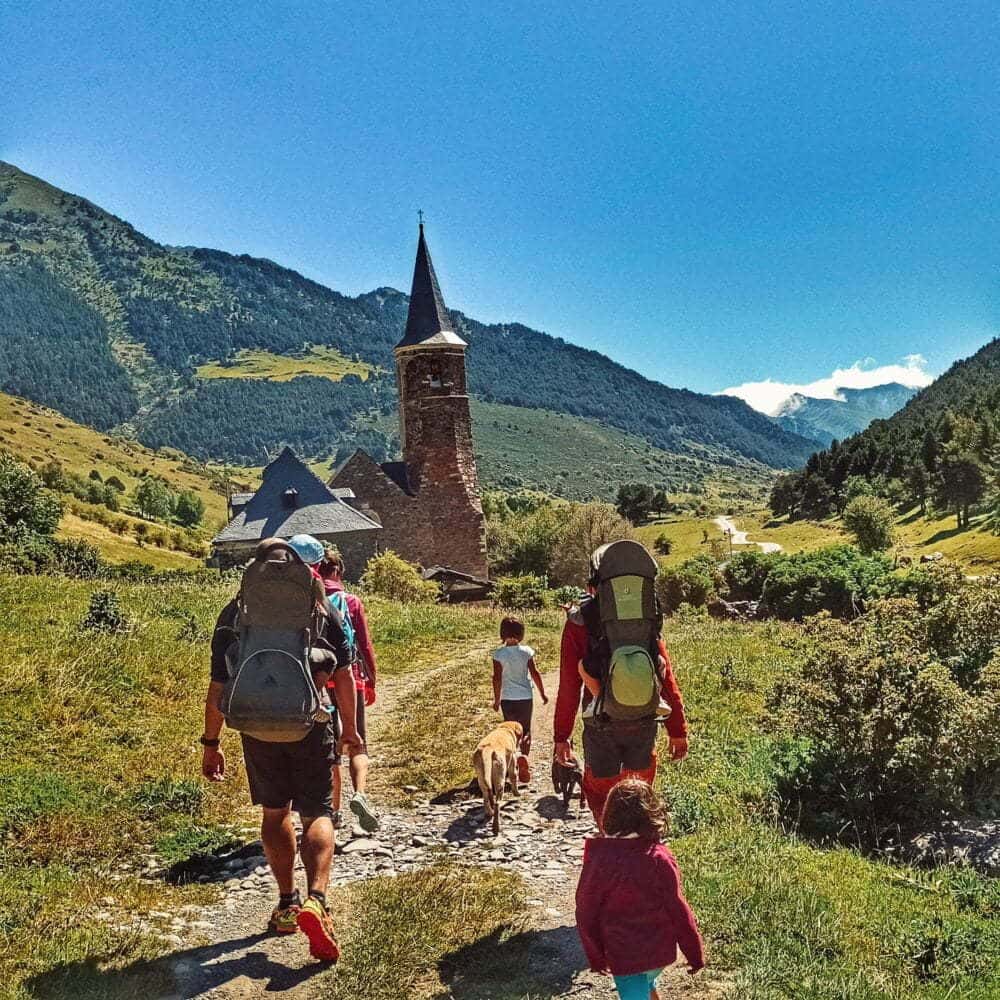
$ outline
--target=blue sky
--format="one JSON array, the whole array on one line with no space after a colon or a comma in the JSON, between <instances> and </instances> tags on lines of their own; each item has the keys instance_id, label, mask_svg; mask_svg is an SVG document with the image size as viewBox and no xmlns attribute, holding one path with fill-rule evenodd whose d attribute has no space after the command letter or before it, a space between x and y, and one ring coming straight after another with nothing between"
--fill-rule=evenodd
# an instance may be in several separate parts
<instances>
[{"instance_id":1,"label":"blue sky","mask_svg":"<svg viewBox=\"0 0 1000 1000\"><path fill-rule=\"evenodd\" d=\"M418 207L426 212L430 244L448 303L487 321L516 320L607 353L656 379L702 391L770 380L803 386L862 361L867 369L922 354L931 373L980 347L998 328L998 23L993 3L588 3L206 4L159 2L57 3L0 4L3 82L0 157L103 205L158 240L264 255L349 294L386 284L408 289Z\"/></svg>"}]
</instances>

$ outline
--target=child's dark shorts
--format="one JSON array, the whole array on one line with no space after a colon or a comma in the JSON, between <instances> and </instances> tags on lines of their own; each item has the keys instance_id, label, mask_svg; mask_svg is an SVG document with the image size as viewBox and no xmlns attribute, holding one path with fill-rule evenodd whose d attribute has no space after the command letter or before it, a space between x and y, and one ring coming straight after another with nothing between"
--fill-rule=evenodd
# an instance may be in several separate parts
<instances>
[{"instance_id":1,"label":"child's dark shorts","mask_svg":"<svg viewBox=\"0 0 1000 1000\"><path fill-rule=\"evenodd\" d=\"M523 731L523 735L521 743L521 749L526 752L525 747L530 747L533 710L533 699L502 699L500 703L501 711L504 721L513 721L521 724Z\"/></svg>"},{"instance_id":2,"label":"child's dark shorts","mask_svg":"<svg viewBox=\"0 0 1000 1000\"><path fill-rule=\"evenodd\" d=\"M283 809L290 804L292 809L303 817L312 818L332 815L331 801L332 791L331 763L335 752L335 736L332 724L316 724L303 740L292 743L274 743L261 741L242 735L245 765L253 804L272 809Z\"/></svg>"},{"instance_id":3,"label":"child's dark shorts","mask_svg":"<svg viewBox=\"0 0 1000 1000\"><path fill-rule=\"evenodd\" d=\"M657 735L657 719L612 722L594 718L584 718L583 743L585 765L595 778L614 778L623 771L643 771L650 766Z\"/></svg>"}]
</instances>

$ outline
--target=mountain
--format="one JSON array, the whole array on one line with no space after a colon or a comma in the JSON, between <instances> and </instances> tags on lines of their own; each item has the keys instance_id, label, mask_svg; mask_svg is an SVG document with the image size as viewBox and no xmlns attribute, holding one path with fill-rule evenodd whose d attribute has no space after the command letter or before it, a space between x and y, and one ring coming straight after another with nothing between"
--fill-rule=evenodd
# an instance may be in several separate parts
<instances>
[{"instance_id":1,"label":"mountain","mask_svg":"<svg viewBox=\"0 0 1000 1000\"><path fill-rule=\"evenodd\" d=\"M792 394L782 405L775 415L775 419L786 430L828 446L835 440L842 440L865 429L873 420L889 418L904 406L915 394L917 390L898 383L862 389L840 388L835 399L809 397L799 393Z\"/></svg>"},{"instance_id":2,"label":"mountain","mask_svg":"<svg viewBox=\"0 0 1000 1000\"><path fill-rule=\"evenodd\" d=\"M377 457L390 456L399 445L393 430L396 399L391 351L405 324L408 296L388 287L355 297L344 296L270 261L213 250L160 245L91 202L54 187L5 163L0 166L0 388L35 400L103 430L118 429L154 447L174 446L196 457L260 465L286 443L308 458L332 459L360 445ZM663 453L711 466L790 467L804 460L813 446L735 398L702 395L653 382L602 355L515 323L487 325L454 311L456 327L469 343L470 390L481 402L544 410L587 420L639 437ZM303 370L312 371L317 347L343 362L339 379L310 372L283 382L260 376L274 358L312 358ZM668 465L649 475L665 484L681 473ZM568 451L565 463L600 461L600 457ZM245 361L250 351L259 369L231 378Z\"/></svg>"},{"instance_id":3,"label":"mountain","mask_svg":"<svg viewBox=\"0 0 1000 1000\"><path fill-rule=\"evenodd\" d=\"M811 456L802 472L780 479L771 502L777 511L823 516L841 508L849 478L860 477L895 500L923 504L931 496L941 509L955 509L964 522L992 477L1000 491L1000 339L994 339L969 358L958 362L887 419L874 421L867 429Z\"/></svg>"}]
</instances>

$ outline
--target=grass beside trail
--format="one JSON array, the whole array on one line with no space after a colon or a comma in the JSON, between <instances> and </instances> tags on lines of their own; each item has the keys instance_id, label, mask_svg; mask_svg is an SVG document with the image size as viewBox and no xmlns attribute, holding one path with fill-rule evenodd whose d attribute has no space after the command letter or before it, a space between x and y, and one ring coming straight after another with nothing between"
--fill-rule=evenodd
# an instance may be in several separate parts
<instances>
[{"instance_id":1,"label":"grass beside trail","mask_svg":"<svg viewBox=\"0 0 1000 1000\"><path fill-rule=\"evenodd\" d=\"M208 679L208 642L217 614L235 590L233 583L112 584L56 578L0 576L0 720L0 984L0 996L24 997L20 980L64 964L102 960L118 965L155 954L157 945L136 930L116 932L94 916L99 911L141 915L205 900L206 889L141 883L135 869L150 852L168 864L229 843L255 838L257 818L249 803L237 737L225 735L229 780L210 787L199 775L203 698ZM367 606L384 676L425 668L443 650L456 650L495 632L497 616L480 611L431 605L409 607L373 599ZM122 635L85 632L79 628L93 591L112 589L131 625Z\"/></svg>"}]
</instances>

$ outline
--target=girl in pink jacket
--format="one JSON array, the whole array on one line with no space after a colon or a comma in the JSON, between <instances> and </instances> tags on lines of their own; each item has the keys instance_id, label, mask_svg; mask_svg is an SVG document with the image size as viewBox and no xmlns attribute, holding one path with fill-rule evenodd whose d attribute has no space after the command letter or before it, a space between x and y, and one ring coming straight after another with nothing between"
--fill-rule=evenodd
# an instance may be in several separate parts
<instances>
[{"instance_id":1,"label":"girl in pink jacket","mask_svg":"<svg viewBox=\"0 0 1000 1000\"><path fill-rule=\"evenodd\" d=\"M688 962L691 975L704 967L703 943L694 916L682 892L680 874L675 857L662 840L668 815L648 784L638 779L627 779L614 786L607 799L601 823L605 836L586 840L583 868L576 893L576 914L578 930L592 970L612 973L621 1000L660 1000L654 984L662 969L676 961L679 946Z\"/></svg>"}]
</instances>

